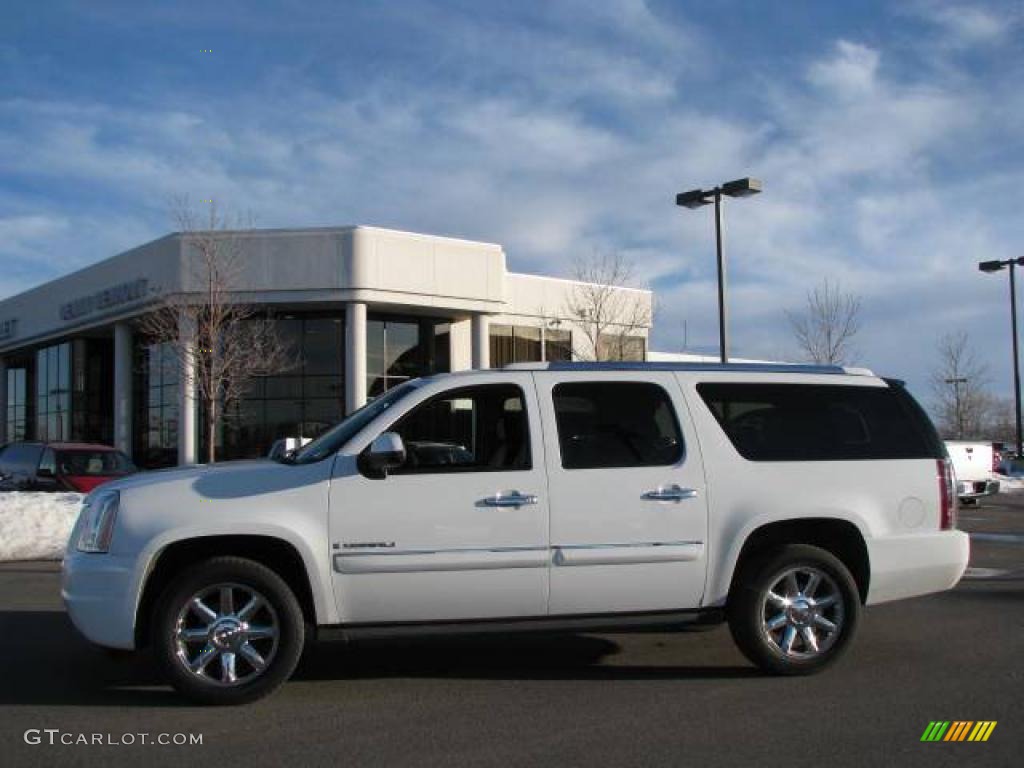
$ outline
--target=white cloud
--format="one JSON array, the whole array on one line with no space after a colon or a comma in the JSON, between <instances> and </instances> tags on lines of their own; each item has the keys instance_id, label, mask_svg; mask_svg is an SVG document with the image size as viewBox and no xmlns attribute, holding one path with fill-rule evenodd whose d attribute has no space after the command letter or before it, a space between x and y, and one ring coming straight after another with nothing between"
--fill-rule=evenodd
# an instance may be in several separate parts
<instances>
[{"instance_id":1,"label":"white cloud","mask_svg":"<svg viewBox=\"0 0 1024 768\"><path fill-rule=\"evenodd\" d=\"M813 63L808 70L808 78L810 82L827 92L827 95L838 99L857 98L871 93L875 87L880 58L879 52L865 45L845 40L838 40L833 55Z\"/></svg>"},{"instance_id":2,"label":"white cloud","mask_svg":"<svg viewBox=\"0 0 1024 768\"><path fill-rule=\"evenodd\" d=\"M939 27L944 32L944 41L952 47L972 47L982 45L999 44L1006 41L1021 19L1021 10L1019 6L998 10L980 5L940 2L927 2L918 4L918 12L921 16Z\"/></svg>"}]
</instances>

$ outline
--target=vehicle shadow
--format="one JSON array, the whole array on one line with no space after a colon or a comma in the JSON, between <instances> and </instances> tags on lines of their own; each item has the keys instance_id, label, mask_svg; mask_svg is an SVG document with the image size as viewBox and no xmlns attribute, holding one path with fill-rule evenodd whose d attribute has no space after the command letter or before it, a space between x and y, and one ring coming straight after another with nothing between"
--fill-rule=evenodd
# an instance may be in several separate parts
<instances>
[{"instance_id":1,"label":"vehicle shadow","mask_svg":"<svg viewBox=\"0 0 1024 768\"><path fill-rule=\"evenodd\" d=\"M628 680L734 678L759 676L753 667L645 666L601 664L619 652L619 645L605 636L571 635L528 636L524 635L362 642L354 645L335 642L311 643L293 677L298 680L322 682L396 677L499 680ZM64 611L0 611L0 705L134 706L179 707L190 704L165 684L150 653L116 655L91 645L75 631Z\"/></svg>"},{"instance_id":2,"label":"vehicle shadow","mask_svg":"<svg viewBox=\"0 0 1024 768\"><path fill-rule=\"evenodd\" d=\"M148 654L114 655L90 644L76 632L65 611L19 611L0 611L0 705L34 705L45 704L88 705L175 706L185 703L164 685Z\"/></svg>"},{"instance_id":3,"label":"vehicle shadow","mask_svg":"<svg viewBox=\"0 0 1024 768\"><path fill-rule=\"evenodd\" d=\"M455 637L366 641L344 645L336 643L318 643L309 648L294 676L298 680L316 681L397 677L422 678L497 680L646 680L725 679L761 676L753 666L640 665L605 663L622 649L609 635L555 634L525 635Z\"/></svg>"}]
</instances>

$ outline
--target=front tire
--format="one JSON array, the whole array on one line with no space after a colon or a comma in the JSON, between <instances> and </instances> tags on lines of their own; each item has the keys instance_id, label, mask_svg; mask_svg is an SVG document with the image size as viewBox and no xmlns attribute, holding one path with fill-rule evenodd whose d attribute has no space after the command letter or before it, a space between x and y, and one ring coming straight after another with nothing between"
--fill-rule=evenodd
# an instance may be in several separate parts
<instances>
[{"instance_id":1,"label":"front tire","mask_svg":"<svg viewBox=\"0 0 1024 768\"><path fill-rule=\"evenodd\" d=\"M833 663L845 652L857 629L860 615L860 597L856 583L846 566L828 551L813 546L792 544L742 566L729 601L728 617L731 633L738 647L749 660L765 671L781 675L801 675L815 673Z\"/></svg>"},{"instance_id":2,"label":"front tire","mask_svg":"<svg viewBox=\"0 0 1024 768\"><path fill-rule=\"evenodd\" d=\"M248 703L269 694L290 677L302 653L305 628L301 608L293 592L279 575L259 562L236 557L217 557L191 567L168 587L158 601L154 618L156 655L170 682L181 693L199 703L223 705Z\"/></svg>"}]
</instances>

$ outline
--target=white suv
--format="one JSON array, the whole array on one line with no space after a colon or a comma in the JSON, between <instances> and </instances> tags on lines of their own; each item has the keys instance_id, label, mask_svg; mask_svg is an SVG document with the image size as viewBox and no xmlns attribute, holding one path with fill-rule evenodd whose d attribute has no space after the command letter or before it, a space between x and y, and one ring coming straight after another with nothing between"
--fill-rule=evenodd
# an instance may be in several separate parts
<instances>
[{"instance_id":1,"label":"white suv","mask_svg":"<svg viewBox=\"0 0 1024 768\"><path fill-rule=\"evenodd\" d=\"M955 529L955 495L945 450L926 416L899 383L838 368L801 366L554 363L434 376L405 383L379 397L313 442L280 460L227 463L131 477L105 485L88 497L64 559L63 597L76 627L95 643L124 650L152 645L172 684L204 703L239 703L264 695L290 677L310 628L343 637L409 633L682 627L689 623L728 620L737 645L754 663L775 674L815 672L841 655L856 632L861 606L948 589L958 582L968 561L968 537Z\"/></svg>"}]
</instances>

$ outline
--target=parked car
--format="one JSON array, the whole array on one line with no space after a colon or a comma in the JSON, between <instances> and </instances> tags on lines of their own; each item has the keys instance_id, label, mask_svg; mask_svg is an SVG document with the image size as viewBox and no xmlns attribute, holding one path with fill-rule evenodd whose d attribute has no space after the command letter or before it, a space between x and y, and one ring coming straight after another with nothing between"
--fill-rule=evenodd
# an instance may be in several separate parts
<instances>
[{"instance_id":1,"label":"parked car","mask_svg":"<svg viewBox=\"0 0 1024 768\"><path fill-rule=\"evenodd\" d=\"M13 442L0 449L0 491L66 491L88 493L104 483L124 477L137 471L130 459L122 452L104 445L64 442Z\"/></svg>"},{"instance_id":2,"label":"parked car","mask_svg":"<svg viewBox=\"0 0 1024 768\"><path fill-rule=\"evenodd\" d=\"M1024 478L1024 461L1017 459L1003 458L998 469L998 473L1004 476L1014 478Z\"/></svg>"},{"instance_id":3,"label":"parked car","mask_svg":"<svg viewBox=\"0 0 1024 768\"><path fill-rule=\"evenodd\" d=\"M151 645L167 677L178 690L203 703L241 703L265 695L291 676L307 637L386 637L428 633L675 628L728 621L734 640L750 660L772 674L815 673L841 656L856 634L862 606L945 590L957 583L968 564L968 537L956 529L956 498L945 448L925 414L900 383L832 367L743 365L549 363L433 376L408 382L388 391L288 458L192 467L119 480L89 494L64 558L62 595L74 624L91 642L125 650Z\"/></svg>"},{"instance_id":4,"label":"parked car","mask_svg":"<svg viewBox=\"0 0 1024 768\"><path fill-rule=\"evenodd\" d=\"M283 458L294 451L310 442L313 438L303 437L285 437L274 440L267 454L267 458L277 460Z\"/></svg>"},{"instance_id":5,"label":"parked car","mask_svg":"<svg viewBox=\"0 0 1024 768\"><path fill-rule=\"evenodd\" d=\"M944 443L952 463L958 498L963 503L974 503L981 498L999 493L1000 485L993 477L993 451L992 444L988 442L979 442L948 440Z\"/></svg>"}]
</instances>

